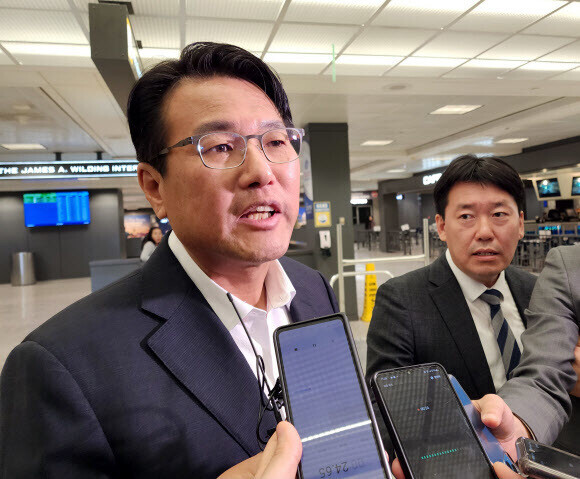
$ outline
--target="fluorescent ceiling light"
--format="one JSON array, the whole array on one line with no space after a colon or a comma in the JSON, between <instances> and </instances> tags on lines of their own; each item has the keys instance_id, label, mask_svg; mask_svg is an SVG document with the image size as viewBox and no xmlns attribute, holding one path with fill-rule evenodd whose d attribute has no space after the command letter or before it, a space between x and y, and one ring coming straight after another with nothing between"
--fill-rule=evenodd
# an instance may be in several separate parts
<instances>
[{"instance_id":1,"label":"fluorescent ceiling light","mask_svg":"<svg viewBox=\"0 0 580 479\"><path fill-rule=\"evenodd\" d=\"M501 144L507 144L518 143L523 142L528 140L528 138L506 138L496 142L496 143Z\"/></svg>"},{"instance_id":2,"label":"fluorescent ceiling light","mask_svg":"<svg viewBox=\"0 0 580 479\"><path fill-rule=\"evenodd\" d=\"M548 71L564 71L572 69L577 68L580 64L576 63L550 62L532 61L522 66L520 70Z\"/></svg>"},{"instance_id":3,"label":"fluorescent ceiling light","mask_svg":"<svg viewBox=\"0 0 580 479\"><path fill-rule=\"evenodd\" d=\"M363 198L351 198L350 203L353 205L364 205L368 204L368 200Z\"/></svg>"},{"instance_id":4,"label":"fluorescent ceiling light","mask_svg":"<svg viewBox=\"0 0 580 479\"><path fill-rule=\"evenodd\" d=\"M487 0L474 9L472 13L479 14L515 15L519 16L523 14L528 15L546 15L567 3L566 1L556 0Z\"/></svg>"},{"instance_id":5,"label":"fluorescent ceiling light","mask_svg":"<svg viewBox=\"0 0 580 479\"><path fill-rule=\"evenodd\" d=\"M355 65L367 65L388 66L393 65L397 63L405 57L397 56L360 55L342 55L336 59L336 64Z\"/></svg>"},{"instance_id":6,"label":"fluorescent ceiling light","mask_svg":"<svg viewBox=\"0 0 580 479\"><path fill-rule=\"evenodd\" d=\"M419 10L420 11L426 11L427 13L448 12L457 12L462 13L477 2L474 0L448 0L437 2L432 1L434 0L414 0L410 3L409 0L392 0L386 8L392 10L393 8L404 9L411 12Z\"/></svg>"},{"instance_id":7,"label":"fluorescent ceiling light","mask_svg":"<svg viewBox=\"0 0 580 479\"><path fill-rule=\"evenodd\" d=\"M384 146L393 143L394 140L368 140L362 143L361 142L361 146Z\"/></svg>"},{"instance_id":8,"label":"fluorescent ceiling light","mask_svg":"<svg viewBox=\"0 0 580 479\"><path fill-rule=\"evenodd\" d=\"M29 144L19 143L16 143L12 144L0 144L3 148L10 150L44 150L46 149L43 145L39 144Z\"/></svg>"},{"instance_id":9,"label":"fluorescent ceiling light","mask_svg":"<svg viewBox=\"0 0 580 479\"><path fill-rule=\"evenodd\" d=\"M467 59L453 58L443 58L421 57L408 57L399 65L406 66L429 67L456 67L463 63L467 61Z\"/></svg>"},{"instance_id":10,"label":"fluorescent ceiling light","mask_svg":"<svg viewBox=\"0 0 580 479\"><path fill-rule=\"evenodd\" d=\"M458 115L464 114L470 112L479 108L484 105L447 105L431 112L430 114L435 115L439 114Z\"/></svg>"},{"instance_id":11,"label":"fluorescent ceiling light","mask_svg":"<svg viewBox=\"0 0 580 479\"><path fill-rule=\"evenodd\" d=\"M90 57L90 45L84 45L59 44L41 43L22 43L2 42L2 44L11 54L16 55L20 54L29 55L63 56L72 57Z\"/></svg>"},{"instance_id":12,"label":"fluorescent ceiling light","mask_svg":"<svg viewBox=\"0 0 580 479\"><path fill-rule=\"evenodd\" d=\"M173 49L151 48L143 48L139 50L139 55L143 58L179 58L180 53L180 49Z\"/></svg>"},{"instance_id":13,"label":"fluorescent ceiling light","mask_svg":"<svg viewBox=\"0 0 580 479\"><path fill-rule=\"evenodd\" d=\"M326 64L332 61L332 54L320 54L298 53L267 53L264 58L264 61L268 63L297 63L320 64Z\"/></svg>"},{"instance_id":14,"label":"fluorescent ceiling light","mask_svg":"<svg viewBox=\"0 0 580 479\"><path fill-rule=\"evenodd\" d=\"M387 170L387 173L404 173L407 171L404 169L390 169L392 170Z\"/></svg>"},{"instance_id":15,"label":"fluorescent ceiling light","mask_svg":"<svg viewBox=\"0 0 580 479\"><path fill-rule=\"evenodd\" d=\"M466 67L482 68L505 69L511 69L516 68L526 63L525 61L509 60L493 60L473 59L461 66Z\"/></svg>"}]
</instances>

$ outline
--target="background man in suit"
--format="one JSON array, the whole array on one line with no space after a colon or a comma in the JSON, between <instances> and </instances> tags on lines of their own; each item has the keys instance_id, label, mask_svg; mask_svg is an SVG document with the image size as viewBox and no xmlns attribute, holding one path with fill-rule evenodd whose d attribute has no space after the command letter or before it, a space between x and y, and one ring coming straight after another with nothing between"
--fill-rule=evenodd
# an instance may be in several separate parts
<instances>
[{"instance_id":1,"label":"background man in suit","mask_svg":"<svg viewBox=\"0 0 580 479\"><path fill-rule=\"evenodd\" d=\"M185 47L179 60L165 61L145 73L132 90L128 105L129 126L137 153L139 184L159 218L168 218L174 231L164 239L142 269L70 306L29 335L8 357L0 381L0 478L157 478L214 477L260 451L256 434L261 394L256 376L256 358L226 293L230 292L259 353L264 357L266 378L272 386L277 377L271 333L279 325L337 312L336 300L326 280L318 273L284 256L298 212L300 175L298 159L302 132L294 129L287 98L278 77L257 57L232 45L200 43ZM276 424L271 411L261 421L261 437Z\"/></svg>"},{"instance_id":2,"label":"background man in suit","mask_svg":"<svg viewBox=\"0 0 580 479\"><path fill-rule=\"evenodd\" d=\"M570 402L573 407L570 420L561 431L554 445L576 454L580 454L580 366L579 323L580 319L580 244L573 246L562 246L550 250L546 258L545 264L534 289L526 315L529 326L521 336L524 347L522 359L512 378L499 390L499 395L510 404L523 403L530 413L545 423L544 428L551 430L550 436L557 434L561 423L560 416L552 413L560 404L570 414ZM565 393L570 390L570 397Z\"/></svg>"},{"instance_id":3,"label":"background man in suit","mask_svg":"<svg viewBox=\"0 0 580 479\"><path fill-rule=\"evenodd\" d=\"M447 252L427 267L416 270L388 281L379 288L368 334L367 373L369 377L378 370L436 361L457 378L471 399L494 393L503 385L518 362L522 346L520 337L526 326L524 311L528 304L535 280L533 275L510 265L518 242L523 236L523 184L516 171L501 159L493 157L478 158L470 154L454 159L437 183L434 192L437 215L436 220L440 238L447 243ZM522 436L528 431L518 419L517 425ZM509 404L514 412L520 412L516 404ZM533 417L525 417L534 430Z\"/></svg>"}]
</instances>

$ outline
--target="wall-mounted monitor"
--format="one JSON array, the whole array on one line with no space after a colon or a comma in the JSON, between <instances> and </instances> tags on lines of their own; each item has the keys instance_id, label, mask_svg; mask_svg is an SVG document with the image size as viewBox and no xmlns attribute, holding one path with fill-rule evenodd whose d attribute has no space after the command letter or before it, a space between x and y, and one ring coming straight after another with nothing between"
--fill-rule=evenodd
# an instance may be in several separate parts
<instances>
[{"instance_id":1,"label":"wall-mounted monitor","mask_svg":"<svg viewBox=\"0 0 580 479\"><path fill-rule=\"evenodd\" d=\"M540 198L553 197L560 197L561 195L558 179L556 178L549 178L551 179L536 180L538 190L538 194Z\"/></svg>"},{"instance_id":2,"label":"wall-mounted monitor","mask_svg":"<svg viewBox=\"0 0 580 479\"><path fill-rule=\"evenodd\" d=\"M576 196L580 196L580 176L575 176L577 177L572 177L572 184L571 195Z\"/></svg>"},{"instance_id":3,"label":"wall-mounted monitor","mask_svg":"<svg viewBox=\"0 0 580 479\"><path fill-rule=\"evenodd\" d=\"M49 192L27 193L23 195L25 224L27 227L50 226L79 225L85 225L90 223L89 195L88 191L63 191L59 192Z\"/></svg>"}]
</instances>

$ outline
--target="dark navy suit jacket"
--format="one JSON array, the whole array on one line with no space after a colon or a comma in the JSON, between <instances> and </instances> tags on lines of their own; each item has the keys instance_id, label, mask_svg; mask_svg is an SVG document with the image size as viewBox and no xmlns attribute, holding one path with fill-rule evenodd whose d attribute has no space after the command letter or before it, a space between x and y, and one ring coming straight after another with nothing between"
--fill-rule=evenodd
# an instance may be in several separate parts
<instances>
[{"instance_id":1,"label":"dark navy suit jacket","mask_svg":"<svg viewBox=\"0 0 580 479\"><path fill-rule=\"evenodd\" d=\"M142 269L70 306L30 334L8 357L0 381L0 478L11 478L214 478L233 465L259 452L256 430L260 400L255 375L224 326L180 265L164 240ZM297 291L290 308L292 320L298 321L330 314L338 310L333 292L321 274L288 258L280 261ZM275 425L274 417L266 416L262 426L269 428Z\"/></svg>"}]
</instances>

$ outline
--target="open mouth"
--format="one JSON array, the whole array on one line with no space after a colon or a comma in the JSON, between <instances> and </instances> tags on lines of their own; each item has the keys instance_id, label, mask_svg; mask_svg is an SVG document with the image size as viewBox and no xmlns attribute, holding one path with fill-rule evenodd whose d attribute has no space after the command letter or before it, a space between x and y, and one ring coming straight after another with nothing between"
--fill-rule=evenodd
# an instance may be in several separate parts
<instances>
[{"instance_id":1,"label":"open mouth","mask_svg":"<svg viewBox=\"0 0 580 479\"><path fill-rule=\"evenodd\" d=\"M276 209L270 206L258 206L254 208L242 215L242 218L245 218L258 221L267 219L280 212L276 210Z\"/></svg>"}]
</instances>

